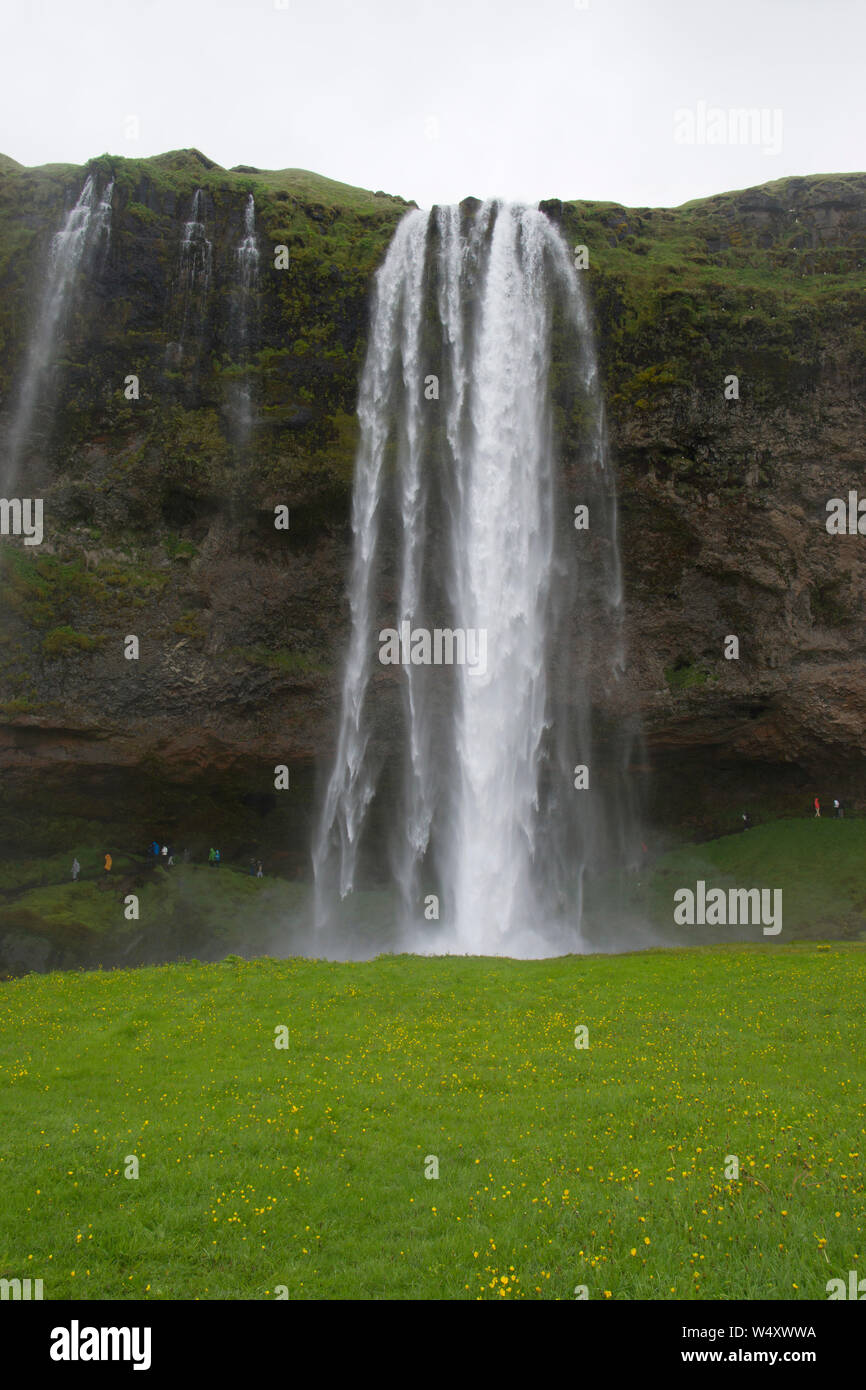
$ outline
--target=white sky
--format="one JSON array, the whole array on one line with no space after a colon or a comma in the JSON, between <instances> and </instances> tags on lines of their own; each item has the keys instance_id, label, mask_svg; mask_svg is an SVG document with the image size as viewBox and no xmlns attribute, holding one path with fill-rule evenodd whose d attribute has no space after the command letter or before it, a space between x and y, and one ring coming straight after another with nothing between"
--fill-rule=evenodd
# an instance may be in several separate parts
<instances>
[{"instance_id":1,"label":"white sky","mask_svg":"<svg viewBox=\"0 0 866 1390\"><path fill-rule=\"evenodd\" d=\"M302 167L353 184L414 198L424 206L474 195L534 200L545 197L610 199L634 206L671 204L792 174L862 170L866 165L864 98L865 0L1 0L4 56L0 111L0 149L25 164L84 160L103 152L140 156L193 145L225 167L241 162L263 168ZM700 104L725 110L744 107L781 114L781 150L768 152L761 143L683 144L674 140L674 110ZM140 138L128 138L129 116L139 118Z\"/></svg>"}]
</instances>

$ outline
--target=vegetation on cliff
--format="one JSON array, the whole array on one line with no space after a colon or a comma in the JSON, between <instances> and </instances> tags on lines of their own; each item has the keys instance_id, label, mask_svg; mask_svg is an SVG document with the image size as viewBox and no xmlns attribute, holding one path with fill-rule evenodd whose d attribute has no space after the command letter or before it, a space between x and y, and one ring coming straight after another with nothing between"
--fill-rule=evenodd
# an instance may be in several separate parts
<instances>
[{"instance_id":1,"label":"vegetation on cliff","mask_svg":"<svg viewBox=\"0 0 866 1390\"><path fill-rule=\"evenodd\" d=\"M718 195L671 209L627 209L615 204L585 203L547 204L574 243L589 247L589 270L599 322L605 380L613 406L652 412L672 393L719 386L726 373L739 375L755 404L793 404L816 385L823 369L860 375L866 344L866 174L785 178L754 189Z\"/></svg>"}]
</instances>

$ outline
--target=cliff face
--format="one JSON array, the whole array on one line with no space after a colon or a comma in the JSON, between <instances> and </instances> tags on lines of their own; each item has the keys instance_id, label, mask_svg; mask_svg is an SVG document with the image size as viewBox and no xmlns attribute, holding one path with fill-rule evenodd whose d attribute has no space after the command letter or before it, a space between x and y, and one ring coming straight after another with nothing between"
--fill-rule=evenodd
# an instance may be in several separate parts
<instances>
[{"instance_id":1,"label":"cliff face","mask_svg":"<svg viewBox=\"0 0 866 1390\"><path fill-rule=\"evenodd\" d=\"M608 211L608 245L599 244L596 298L614 452L620 477L622 534L634 672L653 771L649 795L658 816L693 834L732 826L732 812L805 811L815 794L864 803L861 786L866 740L866 635L863 622L864 536L828 535L826 503L856 490L866 498L866 177L793 179L669 211ZM576 242L595 243L586 211L573 205L560 215ZM739 639L739 660L724 659L727 636ZM725 399L730 376L737 376L738 398Z\"/></svg>"},{"instance_id":2,"label":"cliff face","mask_svg":"<svg viewBox=\"0 0 866 1390\"><path fill-rule=\"evenodd\" d=\"M0 744L5 772L4 841L51 847L67 834L56 818L117 827L121 836L221 834L226 841L259 843L263 823L275 849L295 845L305 861L309 770L320 745L342 610L348 498L356 440L355 402L372 274L406 205L399 199L364 193L300 172L221 171L194 151L144 161L100 160L89 166L103 185L114 177L111 243L69 305L58 368L45 383L21 474L26 494L45 498L45 542L36 549L9 542L0 551L2 623ZM6 421L13 413L34 305L38 303L51 237L82 186L85 170L5 171L0 180L0 281L2 287L0 386ZM181 242L197 188L205 236L212 246L209 284L187 301L184 329ZM250 296L244 362L237 327L237 255L249 193L254 196L261 269ZM242 380L255 401L255 437L240 441L232 403ZM296 795L275 795L273 767L290 763ZM124 637L139 637L140 660L124 659ZM289 507L290 531L274 529L276 506ZM131 373L139 378L139 400L127 400L123 386ZM288 269L275 268L277 246L288 250Z\"/></svg>"},{"instance_id":3,"label":"cliff face","mask_svg":"<svg viewBox=\"0 0 866 1390\"><path fill-rule=\"evenodd\" d=\"M18 494L45 498L45 541L38 547L0 543L0 761L4 791L0 836L9 850L54 850L74 835L113 836L133 848L156 834L194 843L217 835L229 851L268 847L290 873L305 867L315 778L331 747L347 621L345 595L357 380L364 354L371 277L407 204L295 172L223 171L191 151L149 160L98 159L89 167L103 184L114 177L111 243L71 302L59 363L41 394ZM770 809L817 790L855 797L866 751L862 608L864 538L827 535L825 502L865 484L866 175L791 180L666 211L581 203L543 205L573 245L585 245L617 471L633 671L625 703L642 709L652 810L680 833L728 824L735 805ZM9 422L51 236L82 186L83 169L23 170L4 162L0 168L0 408ZM213 265L185 329L178 315L181 240L197 189ZM261 260L245 339L238 332L237 253L252 192ZM248 440L237 423L237 389L245 382L254 402L255 425ZM290 765L291 792L274 792L275 764ZM739 637L739 661L724 660L725 636ZM276 506L289 506L290 530L274 528ZM139 637L140 660L125 660L124 639ZM140 378L139 400L123 394L130 373ZM288 247L289 269L275 268L275 247ZM728 376L738 377L739 398L724 398ZM395 692L383 683L383 711Z\"/></svg>"}]
</instances>

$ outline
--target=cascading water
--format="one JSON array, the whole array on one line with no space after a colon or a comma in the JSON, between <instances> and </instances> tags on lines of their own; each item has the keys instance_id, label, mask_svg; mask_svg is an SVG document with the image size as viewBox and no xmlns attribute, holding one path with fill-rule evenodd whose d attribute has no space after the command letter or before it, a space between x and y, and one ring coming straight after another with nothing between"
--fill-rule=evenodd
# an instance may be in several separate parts
<instances>
[{"instance_id":1,"label":"cascading water","mask_svg":"<svg viewBox=\"0 0 866 1390\"><path fill-rule=\"evenodd\" d=\"M615 711L624 664L623 609L614 484L607 460L604 415L592 332L580 281L561 236L540 210L487 203L406 214L377 276L375 309L359 401L361 431L353 504L354 549L349 588L350 628L337 747L313 849L319 939L354 923L338 902L363 885L367 861L388 864L398 902L399 943L412 949L540 956L580 948L584 871L626 866L634 852L634 826L624 789L635 721L627 717L595 739L598 705ZM573 509L586 506L590 526L578 530Z\"/></svg>"},{"instance_id":2,"label":"cascading water","mask_svg":"<svg viewBox=\"0 0 866 1390\"><path fill-rule=\"evenodd\" d=\"M243 237L237 248L237 282L233 312L233 347L236 360L244 371L244 379L233 384L230 401L230 411L234 433L237 443L242 446L248 442L253 423L252 396L247 373L251 347L251 326L255 294L258 283L260 256L255 228L255 204L253 194L249 194L245 207Z\"/></svg>"},{"instance_id":3,"label":"cascading water","mask_svg":"<svg viewBox=\"0 0 866 1390\"><path fill-rule=\"evenodd\" d=\"M185 223L182 235L172 301L174 306L176 339L168 347L168 359L175 365L180 365L189 336L194 335L197 351L200 344L200 332L205 316L212 271L212 243L206 236L203 189L197 189L194 196L189 220Z\"/></svg>"},{"instance_id":4,"label":"cascading water","mask_svg":"<svg viewBox=\"0 0 866 1390\"><path fill-rule=\"evenodd\" d=\"M242 350L247 349L249 334L250 299L257 282L260 258L255 228L255 207L254 196L250 193L245 206L244 223L244 235L237 249L238 279L240 293L239 316L239 331Z\"/></svg>"},{"instance_id":5,"label":"cascading water","mask_svg":"<svg viewBox=\"0 0 866 1390\"><path fill-rule=\"evenodd\" d=\"M110 235L111 209L114 180L110 180L99 195L94 174L87 177L77 201L66 217L62 227L52 238L39 306L28 346L24 371L15 410L7 436L3 474L3 486L6 493L14 488L23 452L27 444L37 404L46 384L49 372L55 362L64 324L79 270L98 255L106 252Z\"/></svg>"}]
</instances>

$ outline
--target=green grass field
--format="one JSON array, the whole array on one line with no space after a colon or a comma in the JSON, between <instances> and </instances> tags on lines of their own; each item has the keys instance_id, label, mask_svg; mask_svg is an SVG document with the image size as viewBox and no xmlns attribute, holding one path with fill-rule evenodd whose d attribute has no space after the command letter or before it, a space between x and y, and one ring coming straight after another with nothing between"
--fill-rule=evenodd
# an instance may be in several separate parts
<instances>
[{"instance_id":1,"label":"green grass field","mask_svg":"<svg viewBox=\"0 0 866 1390\"><path fill-rule=\"evenodd\" d=\"M826 1281L860 1267L864 1257L864 946L802 944L703 948L525 962L498 959L387 957L359 964L267 960L27 977L0 985L0 1051L4 1097L0 1152L0 1275L43 1279L45 1297L158 1299L289 1298L571 1298L582 1284L592 1299L826 1298ZM139 1159L139 1178L124 1177L128 1154ZM728 1155L739 1157L739 1178L725 1176ZM588 1027L588 1048L575 1048L577 1025ZM274 1047L278 1026L288 1027L288 1049Z\"/></svg>"}]
</instances>

